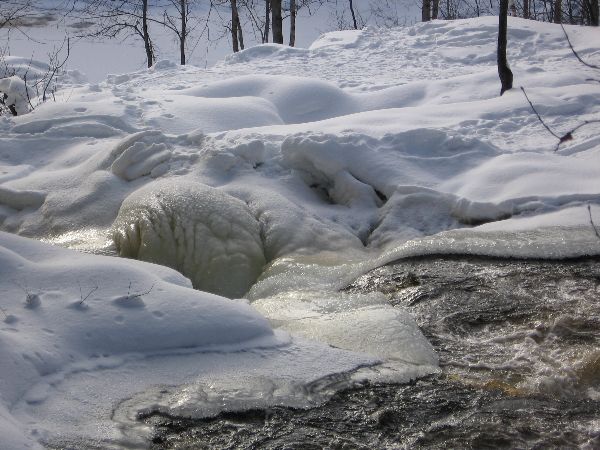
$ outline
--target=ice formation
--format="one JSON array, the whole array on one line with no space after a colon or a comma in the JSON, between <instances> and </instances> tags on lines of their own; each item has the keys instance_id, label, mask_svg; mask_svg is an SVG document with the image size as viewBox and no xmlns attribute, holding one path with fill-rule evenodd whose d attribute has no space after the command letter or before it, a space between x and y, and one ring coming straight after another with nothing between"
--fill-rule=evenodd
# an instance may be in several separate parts
<instances>
[{"instance_id":1,"label":"ice formation","mask_svg":"<svg viewBox=\"0 0 600 450\"><path fill-rule=\"evenodd\" d=\"M365 295L311 291L293 291L271 297L257 300L252 304L278 327L305 337L326 342L335 347L367 353L383 360L391 360L418 366L437 366L438 358L430 344L424 337L410 315L401 309L392 307L384 295Z\"/></svg>"},{"instance_id":2,"label":"ice formation","mask_svg":"<svg viewBox=\"0 0 600 450\"><path fill-rule=\"evenodd\" d=\"M123 203L113 227L113 236L119 255L165 265L178 270L191 279L195 288L231 297L241 297L257 279L265 263L259 225L243 202L217 189L195 182L183 181L173 177L142 188L130 195Z\"/></svg>"}]
</instances>

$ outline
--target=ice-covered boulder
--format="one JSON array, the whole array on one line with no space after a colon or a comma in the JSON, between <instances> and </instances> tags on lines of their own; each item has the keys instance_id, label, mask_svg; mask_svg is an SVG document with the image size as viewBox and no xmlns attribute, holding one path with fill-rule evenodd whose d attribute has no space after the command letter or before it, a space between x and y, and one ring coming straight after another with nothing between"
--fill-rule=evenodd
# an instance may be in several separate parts
<instances>
[{"instance_id":1,"label":"ice-covered boulder","mask_svg":"<svg viewBox=\"0 0 600 450\"><path fill-rule=\"evenodd\" d=\"M230 297L241 297L257 279L265 263L259 224L243 202L219 190L203 184L177 179L165 179L142 188L130 195L123 203L113 226L113 238L120 255L169 266L179 271L190 278L195 288Z\"/></svg>"}]
</instances>

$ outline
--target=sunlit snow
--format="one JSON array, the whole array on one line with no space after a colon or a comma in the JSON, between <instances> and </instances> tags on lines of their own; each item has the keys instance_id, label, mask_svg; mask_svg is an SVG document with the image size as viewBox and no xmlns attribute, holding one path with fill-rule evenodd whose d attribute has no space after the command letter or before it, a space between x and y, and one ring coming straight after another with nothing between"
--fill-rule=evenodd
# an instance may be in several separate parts
<instances>
[{"instance_id":1,"label":"sunlit snow","mask_svg":"<svg viewBox=\"0 0 600 450\"><path fill-rule=\"evenodd\" d=\"M97 84L86 83L77 71L63 79L62 95L27 114L0 118L0 296L4 299L0 328L0 435L13 448L51 442L139 443L147 432L134 422L136 410L152 408L195 416L215 414L223 409L281 404L310 407L303 387L331 375L381 363L387 378L402 382L437 370L437 356L409 314L376 295L343 294L338 290L366 271L405 256L451 253L530 258L561 258L600 254L600 242L593 224L600 224L600 142L597 124L579 129L574 140L559 146L538 121L518 86L523 85L550 127L564 131L599 115L600 84L589 81L594 72L577 64L557 25L510 18L508 54L517 87L500 98L495 55L497 17L454 21L435 21L391 30L374 28L325 34L308 48L290 48L271 44L249 48L207 69L161 61L152 69L112 76ZM574 44L586 58L599 58L597 28L566 27ZM13 96L24 88L11 78L0 81ZM379 369L372 367L359 376L376 377Z\"/></svg>"}]
</instances>

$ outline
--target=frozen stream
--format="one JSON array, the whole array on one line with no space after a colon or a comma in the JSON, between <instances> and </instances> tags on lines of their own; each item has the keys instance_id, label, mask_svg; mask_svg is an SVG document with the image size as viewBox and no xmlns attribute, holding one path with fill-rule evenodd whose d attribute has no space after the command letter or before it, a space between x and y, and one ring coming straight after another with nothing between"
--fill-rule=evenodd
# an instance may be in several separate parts
<instances>
[{"instance_id":1,"label":"frozen stream","mask_svg":"<svg viewBox=\"0 0 600 450\"><path fill-rule=\"evenodd\" d=\"M514 75L549 128L560 134L577 127L572 140L560 144L540 123L520 88L500 96L495 56L497 17L433 22L390 29L369 28L324 34L307 49L268 44L246 49L207 69L160 60L153 67L88 84L77 70L62 73L56 99L30 111L26 82L43 78L46 65L22 54L4 58L16 75L0 80L20 113L0 121L0 448L147 448L151 440L159 447L294 447L312 442L318 447L454 446L598 446L598 259L600 252L600 146L598 131L600 88L595 70L578 66L559 25L509 18L509 56ZM571 42L582 57L598 65L597 28L568 26Z\"/></svg>"}]
</instances>

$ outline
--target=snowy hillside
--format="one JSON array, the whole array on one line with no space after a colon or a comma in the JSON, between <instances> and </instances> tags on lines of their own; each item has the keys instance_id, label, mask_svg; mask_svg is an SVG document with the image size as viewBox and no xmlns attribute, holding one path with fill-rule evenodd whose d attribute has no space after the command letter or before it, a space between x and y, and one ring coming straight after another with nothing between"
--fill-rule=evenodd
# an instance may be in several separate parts
<instances>
[{"instance_id":1,"label":"snowy hillside","mask_svg":"<svg viewBox=\"0 0 600 450\"><path fill-rule=\"evenodd\" d=\"M496 17L457 21L437 21L388 30L374 28L326 34L306 49L269 44L247 49L206 70L160 60L152 69L112 76L100 84L85 84L75 72L65 80L55 102L47 102L29 114L0 118L0 224L5 232L0 235L0 293L4 317L0 330L2 344L0 431L13 446L93 440L102 446L137 441L145 432L130 421L141 408L175 409L204 416L219 410L204 385L231 401L223 407L251 406L260 402L307 406L299 387L325 376L384 361L368 375L404 381L436 370L437 357L409 315L378 296L336 292L363 272L401 257L433 253L464 253L509 257L561 258L600 254L600 241L591 222L600 225L600 142L597 123L585 126L560 148L533 113L519 86L523 86L548 125L560 134L600 115L600 73L577 63L559 26L510 18L508 55L517 87L501 97L496 65ZM600 63L599 29L566 27L581 57ZM235 381L249 377L258 380L242 393ZM83 254L54 247L49 244L112 257ZM155 386L169 386L170 395L158 394ZM272 396L260 394L267 382ZM118 259L115 254L147 262ZM102 395L110 385L112 398Z\"/></svg>"}]
</instances>

